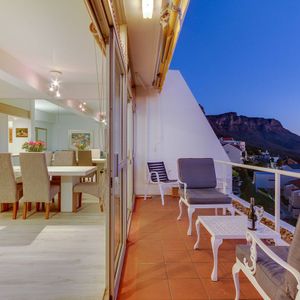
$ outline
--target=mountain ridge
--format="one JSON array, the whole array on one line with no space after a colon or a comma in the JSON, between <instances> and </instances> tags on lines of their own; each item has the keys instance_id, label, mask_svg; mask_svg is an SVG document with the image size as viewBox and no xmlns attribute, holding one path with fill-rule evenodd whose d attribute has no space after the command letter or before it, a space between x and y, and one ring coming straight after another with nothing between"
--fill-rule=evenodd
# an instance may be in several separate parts
<instances>
[{"instance_id":1,"label":"mountain ridge","mask_svg":"<svg viewBox=\"0 0 300 300\"><path fill-rule=\"evenodd\" d=\"M274 155L278 154L283 158L290 157L300 162L300 136L283 127L280 121L273 118L250 117L236 114L236 112L228 112L217 115L208 115L206 116L214 131L218 137L233 137L234 139L246 141L246 145L264 150L267 150Z\"/></svg>"}]
</instances>

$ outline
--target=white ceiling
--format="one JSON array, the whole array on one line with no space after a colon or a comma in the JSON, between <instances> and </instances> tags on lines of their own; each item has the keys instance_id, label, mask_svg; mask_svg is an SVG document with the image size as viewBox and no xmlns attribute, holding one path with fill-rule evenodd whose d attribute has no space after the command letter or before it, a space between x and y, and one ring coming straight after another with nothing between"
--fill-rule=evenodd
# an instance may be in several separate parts
<instances>
[{"instance_id":1,"label":"white ceiling","mask_svg":"<svg viewBox=\"0 0 300 300\"><path fill-rule=\"evenodd\" d=\"M106 69L103 63L103 57L98 46L89 30L89 26L91 22L83 0L1 0L0 9L0 99L45 99L38 102L40 110L51 112L57 111L57 105L44 100L54 101L58 103L59 107L66 106L74 110L78 110L78 102L88 102L89 113L93 116L97 115L99 108L98 102L100 97L98 88L97 77L101 79ZM62 72L62 82L61 89L62 99L58 102L53 97L48 91L50 72L54 69ZM100 71L97 76L97 63Z\"/></svg>"},{"instance_id":2,"label":"white ceiling","mask_svg":"<svg viewBox=\"0 0 300 300\"><path fill-rule=\"evenodd\" d=\"M53 98L47 91L50 70L56 69L63 72L62 79L62 103L75 102L68 106L74 108L78 106L78 102L86 101L94 116L99 110L99 98L96 69L97 61L100 66L102 65L101 54L97 45L95 54L95 41L89 30L90 19L83 0L0 0L0 99L43 99L55 102ZM154 11L152 20L146 20L142 18L141 0L124 0L129 39L129 50L134 72L138 73L145 85L151 86L154 75L160 29L159 18L162 0L154 0ZM98 77L101 79L105 70L104 66ZM136 84L141 85L139 79Z\"/></svg>"},{"instance_id":3,"label":"white ceiling","mask_svg":"<svg viewBox=\"0 0 300 300\"><path fill-rule=\"evenodd\" d=\"M126 20L128 27L129 51L134 73L138 73L136 77L136 84L141 85L152 86L152 82L154 78L155 68L161 27L159 21L162 4L162 0L154 0L154 10L152 19L143 19L141 0L124 0Z\"/></svg>"},{"instance_id":4,"label":"white ceiling","mask_svg":"<svg viewBox=\"0 0 300 300\"><path fill-rule=\"evenodd\" d=\"M94 40L89 30L90 19L83 0L53 0L49 1L43 0L1 0L0 21L0 47L11 55L25 64L46 79L49 79L49 70L56 69L63 72L62 80L65 82L71 82L88 83L96 81L95 55Z\"/></svg>"},{"instance_id":5,"label":"white ceiling","mask_svg":"<svg viewBox=\"0 0 300 300\"><path fill-rule=\"evenodd\" d=\"M24 90L13 85L5 81L0 79L0 99L13 99L17 98L22 99L32 99L37 98L43 96L37 91L28 91L24 92Z\"/></svg>"},{"instance_id":6,"label":"white ceiling","mask_svg":"<svg viewBox=\"0 0 300 300\"><path fill-rule=\"evenodd\" d=\"M63 109L59 106L55 104L45 100L35 100L35 109L49 113L57 113L57 112L62 110Z\"/></svg>"}]
</instances>

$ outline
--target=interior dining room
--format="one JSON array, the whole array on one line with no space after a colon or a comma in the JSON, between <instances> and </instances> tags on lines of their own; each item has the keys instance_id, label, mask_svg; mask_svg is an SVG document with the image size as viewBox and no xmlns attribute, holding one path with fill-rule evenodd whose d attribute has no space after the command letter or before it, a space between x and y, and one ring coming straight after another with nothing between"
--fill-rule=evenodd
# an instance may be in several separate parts
<instances>
[{"instance_id":1,"label":"interior dining room","mask_svg":"<svg viewBox=\"0 0 300 300\"><path fill-rule=\"evenodd\" d=\"M106 288L107 267L106 263L107 215L107 199L108 191L107 160L109 153L108 79L107 60L103 47L95 36L95 32L90 15L83 1L54 0L45 2L32 0L26 1L13 1L5 0L1 2L0 17L0 202L1 206L0 221L0 281L1 299L102 299Z\"/></svg>"}]
</instances>

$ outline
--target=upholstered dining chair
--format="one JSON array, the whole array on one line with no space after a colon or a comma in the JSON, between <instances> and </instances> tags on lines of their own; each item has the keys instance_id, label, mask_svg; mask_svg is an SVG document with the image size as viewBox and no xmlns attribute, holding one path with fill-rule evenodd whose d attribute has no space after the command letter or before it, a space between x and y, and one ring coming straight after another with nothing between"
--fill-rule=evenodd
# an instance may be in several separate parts
<instances>
[{"instance_id":1,"label":"upholstered dining chair","mask_svg":"<svg viewBox=\"0 0 300 300\"><path fill-rule=\"evenodd\" d=\"M71 150L59 150L54 152L52 164L54 166L71 166L76 165L76 156L75 151Z\"/></svg>"},{"instance_id":2,"label":"upholstered dining chair","mask_svg":"<svg viewBox=\"0 0 300 300\"><path fill-rule=\"evenodd\" d=\"M47 166L51 166L52 165L53 153L54 152L49 151L45 152L46 160L46 162Z\"/></svg>"},{"instance_id":3,"label":"upholstered dining chair","mask_svg":"<svg viewBox=\"0 0 300 300\"><path fill-rule=\"evenodd\" d=\"M20 201L24 204L23 209L23 219L26 219L27 213L28 203L32 202L36 204L36 209L38 212L40 203L45 203L45 219L49 218L51 200L58 194L58 201L60 204L60 186L50 183L47 167L45 153L20 153L20 163L22 176L23 186L23 196Z\"/></svg>"},{"instance_id":4,"label":"upholstered dining chair","mask_svg":"<svg viewBox=\"0 0 300 300\"><path fill-rule=\"evenodd\" d=\"M90 149L92 153L92 159L95 159L93 158L98 159L101 157L101 152L99 148L97 149Z\"/></svg>"},{"instance_id":5,"label":"upholstered dining chair","mask_svg":"<svg viewBox=\"0 0 300 300\"><path fill-rule=\"evenodd\" d=\"M13 204L13 212L12 219L17 219L17 213L19 204L19 200L22 196L22 183L17 183L14 173L12 164L11 153L0 153L0 170L1 168L0 177L0 194L1 212L7 209L9 204Z\"/></svg>"},{"instance_id":6,"label":"upholstered dining chair","mask_svg":"<svg viewBox=\"0 0 300 300\"><path fill-rule=\"evenodd\" d=\"M77 161L78 166L93 166L92 157L92 151L90 150L81 150L83 151L78 151L77 156L78 154L78 163ZM81 181L94 181L94 178L97 182L96 174L97 176L97 172L94 172L89 175L89 176L81 178Z\"/></svg>"},{"instance_id":7,"label":"upholstered dining chair","mask_svg":"<svg viewBox=\"0 0 300 300\"><path fill-rule=\"evenodd\" d=\"M300 299L300 219L299 217L294 234L293 240L290 246L268 246L255 235L255 232L248 231L246 236L247 240L250 244L246 245L238 245L236 248L236 262L232 268L232 272L236 291L236 295L235 299L238 300L240 296L239 273L241 270L253 285L262 297L263 299L284 300Z\"/></svg>"},{"instance_id":8,"label":"upholstered dining chair","mask_svg":"<svg viewBox=\"0 0 300 300\"><path fill-rule=\"evenodd\" d=\"M74 186L73 191L75 195L73 202L73 212L76 212L78 207L81 207L82 195L83 193L91 195L97 197L99 200L100 207L100 211L103 212L104 210L104 204L103 197L101 191L101 187L99 183L100 182L80 182L82 183L78 183Z\"/></svg>"},{"instance_id":9,"label":"upholstered dining chair","mask_svg":"<svg viewBox=\"0 0 300 300\"><path fill-rule=\"evenodd\" d=\"M187 234L192 235L192 217L195 209L202 208L215 208L215 212L219 208L223 208L223 214L226 208L233 214L235 210L232 204L232 199L227 195L217 190L217 180L214 166L214 162L212 158L181 158L177 160L178 166L179 190L180 194L179 207L180 212L177 220L180 220L182 215L182 205L184 204L187 206L189 222Z\"/></svg>"},{"instance_id":10,"label":"upholstered dining chair","mask_svg":"<svg viewBox=\"0 0 300 300\"><path fill-rule=\"evenodd\" d=\"M59 150L54 152L52 162L52 166L72 166L76 165L76 156L75 151L71 150ZM61 177L59 176L52 176L51 181L52 184L55 184L60 186L61 182Z\"/></svg>"}]
</instances>

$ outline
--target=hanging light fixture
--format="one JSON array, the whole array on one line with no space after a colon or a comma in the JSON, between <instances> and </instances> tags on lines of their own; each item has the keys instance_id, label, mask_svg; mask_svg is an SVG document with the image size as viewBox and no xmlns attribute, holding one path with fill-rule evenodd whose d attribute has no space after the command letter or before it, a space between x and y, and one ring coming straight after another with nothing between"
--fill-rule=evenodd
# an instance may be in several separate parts
<instances>
[{"instance_id":1,"label":"hanging light fixture","mask_svg":"<svg viewBox=\"0 0 300 300\"><path fill-rule=\"evenodd\" d=\"M60 98L61 96L60 90L61 80L62 72L56 70L52 70L51 72L50 70L50 76L49 91L54 94L54 95L56 98Z\"/></svg>"},{"instance_id":2,"label":"hanging light fixture","mask_svg":"<svg viewBox=\"0 0 300 300\"><path fill-rule=\"evenodd\" d=\"M151 19L153 14L153 0L142 0L142 6L143 18L146 19Z\"/></svg>"},{"instance_id":3,"label":"hanging light fixture","mask_svg":"<svg viewBox=\"0 0 300 300\"><path fill-rule=\"evenodd\" d=\"M87 111L86 110L86 104L88 104L84 101L85 102L81 102L78 107L79 107L79 109L83 112Z\"/></svg>"}]
</instances>

